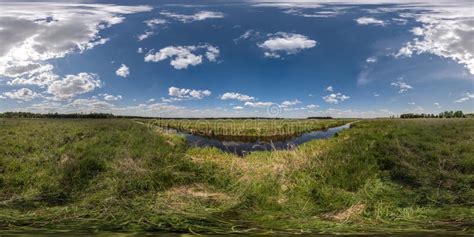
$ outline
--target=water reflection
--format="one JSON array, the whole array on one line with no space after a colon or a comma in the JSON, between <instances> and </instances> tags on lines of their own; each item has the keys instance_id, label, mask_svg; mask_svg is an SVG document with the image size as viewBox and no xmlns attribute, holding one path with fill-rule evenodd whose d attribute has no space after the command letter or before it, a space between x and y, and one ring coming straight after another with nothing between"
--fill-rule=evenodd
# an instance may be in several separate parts
<instances>
[{"instance_id":1,"label":"water reflection","mask_svg":"<svg viewBox=\"0 0 474 237\"><path fill-rule=\"evenodd\" d=\"M305 133L299 136L283 140L266 141L262 140L258 140L253 142L231 141L223 141L216 138L212 138L203 136L180 132L176 132L185 137L190 146L199 147L215 147L224 151L233 153L240 156L243 156L254 151L290 150L295 148L299 145L315 139L324 139L332 137L339 131L350 128L350 124L340 126L321 131L316 131Z\"/></svg>"}]
</instances>

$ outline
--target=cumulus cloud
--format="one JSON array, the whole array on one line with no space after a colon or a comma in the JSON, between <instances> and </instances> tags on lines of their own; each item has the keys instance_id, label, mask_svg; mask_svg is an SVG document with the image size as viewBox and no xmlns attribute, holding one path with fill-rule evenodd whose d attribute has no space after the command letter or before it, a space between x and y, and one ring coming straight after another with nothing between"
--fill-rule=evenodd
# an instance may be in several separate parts
<instances>
[{"instance_id":1,"label":"cumulus cloud","mask_svg":"<svg viewBox=\"0 0 474 237\"><path fill-rule=\"evenodd\" d=\"M2 22L2 34L0 34L0 40L2 43L0 46L0 73L7 71L11 68L20 65L31 64L37 64L49 59L63 57L68 54L74 52L81 52L107 42L107 39L102 38L99 34L100 30L122 22L124 18L120 15L152 10L150 7L142 6L123 6L99 4L78 4L56 3L27 3L29 4L8 2L2 4L2 14L0 17L0 22Z\"/></svg>"},{"instance_id":2,"label":"cumulus cloud","mask_svg":"<svg viewBox=\"0 0 474 237\"><path fill-rule=\"evenodd\" d=\"M399 88L398 89L398 93L400 93L400 94L409 91L407 90L411 90L414 88L403 81L401 80L397 80L399 81L393 82L389 85Z\"/></svg>"},{"instance_id":3,"label":"cumulus cloud","mask_svg":"<svg viewBox=\"0 0 474 237\"><path fill-rule=\"evenodd\" d=\"M168 24L167 23L169 22L163 19L156 18L152 18L154 19L150 19L143 22L149 27L152 28L156 27L156 25Z\"/></svg>"},{"instance_id":4,"label":"cumulus cloud","mask_svg":"<svg viewBox=\"0 0 474 237\"><path fill-rule=\"evenodd\" d=\"M407 12L399 13L400 17L408 19L413 19L422 25L415 27L410 30L415 37L410 41L405 43L403 47L399 49L398 53L393 54L396 57L410 57L414 54L430 53L442 57L451 59L465 66L470 74L474 74L474 40L474 14L471 8L466 5L463 1L453 1L448 4L437 4L421 6L410 6L410 11L417 10L417 12L405 13Z\"/></svg>"},{"instance_id":5,"label":"cumulus cloud","mask_svg":"<svg viewBox=\"0 0 474 237\"><path fill-rule=\"evenodd\" d=\"M386 23L382 20L370 17L361 17L355 20L359 25L377 25L384 26L385 24Z\"/></svg>"},{"instance_id":6,"label":"cumulus cloud","mask_svg":"<svg viewBox=\"0 0 474 237\"><path fill-rule=\"evenodd\" d=\"M138 41L142 41L153 35L155 33L152 31L145 31L145 32L137 36Z\"/></svg>"},{"instance_id":7,"label":"cumulus cloud","mask_svg":"<svg viewBox=\"0 0 474 237\"><path fill-rule=\"evenodd\" d=\"M338 103L346 100L350 98L349 96L344 95L341 93L332 93L332 94L322 97L325 102L332 104L338 104Z\"/></svg>"},{"instance_id":8,"label":"cumulus cloud","mask_svg":"<svg viewBox=\"0 0 474 237\"><path fill-rule=\"evenodd\" d=\"M157 18L153 18L145 21L144 22L148 27L150 29L145 30L145 32L137 36L138 40L138 41L142 41L155 34L155 29L157 25L161 25L169 23L166 20Z\"/></svg>"},{"instance_id":9,"label":"cumulus cloud","mask_svg":"<svg viewBox=\"0 0 474 237\"><path fill-rule=\"evenodd\" d=\"M466 93L463 97L459 99L454 101L456 103L461 103L469 100L474 99L474 94L470 93Z\"/></svg>"},{"instance_id":10,"label":"cumulus cloud","mask_svg":"<svg viewBox=\"0 0 474 237\"><path fill-rule=\"evenodd\" d=\"M274 104L275 103L269 102L254 102L248 101L243 105L255 108L263 108L268 107Z\"/></svg>"},{"instance_id":11,"label":"cumulus cloud","mask_svg":"<svg viewBox=\"0 0 474 237\"><path fill-rule=\"evenodd\" d=\"M6 79L8 85L35 85L43 88L47 88L47 92L53 94L55 99L66 99L90 91L100 86L100 82L93 74L83 73L76 75L68 75L63 79L55 73L53 65L47 62L52 59L62 58L72 53L80 53L105 43L109 40L100 36L100 31L113 25L120 23L124 20L123 15L152 10L147 6L121 6L110 4L91 4L50 2L46 3L25 3L3 2L0 18L1 26L0 43L0 79ZM30 91L23 90L26 97Z\"/></svg>"},{"instance_id":12,"label":"cumulus cloud","mask_svg":"<svg viewBox=\"0 0 474 237\"><path fill-rule=\"evenodd\" d=\"M112 113L118 115L130 115L153 116L163 116L161 115L176 116L177 112L182 112L181 115L188 112L184 107L180 106L169 105L162 103L144 104L132 105L121 107L114 105L112 102L94 98L84 99L77 99L65 102L59 102L47 101L34 104L21 110L42 113L50 113L54 112L63 113L89 113L93 112Z\"/></svg>"},{"instance_id":13,"label":"cumulus cloud","mask_svg":"<svg viewBox=\"0 0 474 237\"><path fill-rule=\"evenodd\" d=\"M169 95L173 97L176 97L180 99L201 99L205 97L209 96L212 94L211 91L207 90L199 90L180 88L174 87L170 87L169 90Z\"/></svg>"},{"instance_id":14,"label":"cumulus cloud","mask_svg":"<svg viewBox=\"0 0 474 237\"><path fill-rule=\"evenodd\" d=\"M48 89L48 93L49 93L55 96L55 99L69 99L77 95L86 93L101 87L101 82L98 78L98 75L89 73L82 72L76 75L67 75L61 80L55 81L49 85Z\"/></svg>"},{"instance_id":15,"label":"cumulus cloud","mask_svg":"<svg viewBox=\"0 0 474 237\"><path fill-rule=\"evenodd\" d=\"M325 91L332 92L334 91L332 86L328 86L325 90Z\"/></svg>"},{"instance_id":16,"label":"cumulus cloud","mask_svg":"<svg viewBox=\"0 0 474 237\"><path fill-rule=\"evenodd\" d=\"M238 100L243 102L247 101L251 101L255 100L255 98L251 96L246 95L234 92L226 92L228 93L224 93L220 98L222 100Z\"/></svg>"},{"instance_id":17,"label":"cumulus cloud","mask_svg":"<svg viewBox=\"0 0 474 237\"><path fill-rule=\"evenodd\" d=\"M319 107L318 105L310 104L311 105L307 105L306 108L311 109L315 109Z\"/></svg>"},{"instance_id":18,"label":"cumulus cloud","mask_svg":"<svg viewBox=\"0 0 474 237\"><path fill-rule=\"evenodd\" d=\"M370 63L368 64L372 63L376 63L377 62L377 58L375 57L370 57L366 59L366 63Z\"/></svg>"},{"instance_id":19,"label":"cumulus cloud","mask_svg":"<svg viewBox=\"0 0 474 237\"><path fill-rule=\"evenodd\" d=\"M122 77L126 77L130 74L129 67L124 64L121 64L121 68L120 66L116 71L116 75Z\"/></svg>"},{"instance_id":20,"label":"cumulus cloud","mask_svg":"<svg viewBox=\"0 0 474 237\"><path fill-rule=\"evenodd\" d=\"M414 35L421 38L416 38L412 41L406 43L404 47L400 48L394 57L410 57L415 53L419 54L428 53L451 59L465 66L471 74L474 74L474 22L473 18L440 19L433 16L424 16L417 19L424 24L423 27L416 27L411 30Z\"/></svg>"},{"instance_id":21,"label":"cumulus cloud","mask_svg":"<svg viewBox=\"0 0 474 237\"><path fill-rule=\"evenodd\" d=\"M294 100L290 101L286 101L282 102L280 106L284 108L296 105L301 103L302 102L297 99Z\"/></svg>"},{"instance_id":22,"label":"cumulus cloud","mask_svg":"<svg viewBox=\"0 0 474 237\"><path fill-rule=\"evenodd\" d=\"M188 23L196 21L202 21L208 19L218 18L222 18L226 15L220 12L208 11L200 11L194 14L190 15L189 15L174 13L167 11L162 11L160 14L167 17L175 19L184 23Z\"/></svg>"},{"instance_id":23,"label":"cumulus cloud","mask_svg":"<svg viewBox=\"0 0 474 237\"><path fill-rule=\"evenodd\" d=\"M22 88L15 91L7 92L3 93L3 97L6 98L14 99L19 100L28 101L32 100L36 98L42 97L42 95L35 92L28 88Z\"/></svg>"},{"instance_id":24,"label":"cumulus cloud","mask_svg":"<svg viewBox=\"0 0 474 237\"><path fill-rule=\"evenodd\" d=\"M44 87L48 85L59 78L53 71L54 67L50 64L43 65L38 63L27 63L26 64L22 63L6 68L4 75L13 78L6 83L12 85L35 85L40 87Z\"/></svg>"},{"instance_id":25,"label":"cumulus cloud","mask_svg":"<svg viewBox=\"0 0 474 237\"><path fill-rule=\"evenodd\" d=\"M268 39L263 42L257 45L265 50L266 50L265 55L266 57L279 58L281 53L291 54L295 54L299 52L304 49L312 48L316 46L317 42L303 35L299 34L287 33L283 32L279 32L275 34L270 34Z\"/></svg>"},{"instance_id":26,"label":"cumulus cloud","mask_svg":"<svg viewBox=\"0 0 474 237\"><path fill-rule=\"evenodd\" d=\"M241 110L245 108L241 106L240 106L236 106L232 108L235 110Z\"/></svg>"},{"instance_id":27,"label":"cumulus cloud","mask_svg":"<svg viewBox=\"0 0 474 237\"><path fill-rule=\"evenodd\" d=\"M157 62L162 61L166 59L171 58L170 64L176 69L185 69L189 66L195 66L201 64L203 61L203 55L199 55L199 53L204 54L210 62L215 62L220 53L218 47L212 46L213 45L203 44L205 45L191 46L169 46L161 49L155 53L152 50L146 54L144 58L145 62Z\"/></svg>"},{"instance_id":28,"label":"cumulus cloud","mask_svg":"<svg viewBox=\"0 0 474 237\"><path fill-rule=\"evenodd\" d=\"M105 93L106 94L99 94L99 96L103 97L104 100L109 101L117 101L122 99L122 97L123 96L119 95L116 96Z\"/></svg>"}]
</instances>

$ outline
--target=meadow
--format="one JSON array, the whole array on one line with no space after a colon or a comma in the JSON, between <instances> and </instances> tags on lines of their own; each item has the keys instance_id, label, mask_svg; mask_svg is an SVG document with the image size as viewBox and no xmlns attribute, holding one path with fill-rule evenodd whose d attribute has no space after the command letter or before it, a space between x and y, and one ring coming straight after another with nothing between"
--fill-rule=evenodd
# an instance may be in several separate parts
<instances>
[{"instance_id":1,"label":"meadow","mask_svg":"<svg viewBox=\"0 0 474 237\"><path fill-rule=\"evenodd\" d=\"M342 233L396 233L427 232L472 234L474 230L474 119L396 119L362 120L330 139L310 141L291 151L276 151L254 152L242 158L213 148L189 148L183 138L137 120L127 119L0 119L0 234L4 231L53 230L142 232L147 231L168 232L263 234Z\"/></svg>"},{"instance_id":2,"label":"meadow","mask_svg":"<svg viewBox=\"0 0 474 237\"><path fill-rule=\"evenodd\" d=\"M283 139L300 135L307 132L318 130L325 130L329 128L343 125L355 120L353 119L211 119L196 119L192 120L186 119L157 119L150 121L144 121L152 125L167 129L174 129L183 132L226 140L239 140L250 141L259 139L268 141L277 139Z\"/></svg>"}]
</instances>

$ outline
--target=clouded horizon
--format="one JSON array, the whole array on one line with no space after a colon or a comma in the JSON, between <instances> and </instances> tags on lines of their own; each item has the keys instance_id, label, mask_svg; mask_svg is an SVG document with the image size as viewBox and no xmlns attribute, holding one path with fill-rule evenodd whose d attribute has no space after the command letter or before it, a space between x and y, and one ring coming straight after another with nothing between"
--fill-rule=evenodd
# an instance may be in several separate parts
<instances>
[{"instance_id":1,"label":"clouded horizon","mask_svg":"<svg viewBox=\"0 0 474 237\"><path fill-rule=\"evenodd\" d=\"M316 1L205 1L110 1L63 2L0 2L0 112L13 111L76 113L100 112L127 115L178 117L298 117L321 116L346 117L382 117L407 113L437 113L447 110L461 110L474 113L474 17L473 4L468 1L420 1L398 0Z\"/></svg>"}]
</instances>

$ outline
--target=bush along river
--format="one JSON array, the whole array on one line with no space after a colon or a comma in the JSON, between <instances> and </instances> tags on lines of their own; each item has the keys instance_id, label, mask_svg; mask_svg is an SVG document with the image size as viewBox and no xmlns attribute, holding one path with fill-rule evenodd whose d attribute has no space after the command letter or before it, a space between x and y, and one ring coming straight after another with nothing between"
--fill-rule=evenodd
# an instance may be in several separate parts
<instances>
[{"instance_id":1,"label":"bush along river","mask_svg":"<svg viewBox=\"0 0 474 237\"><path fill-rule=\"evenodd\" d=\"M190 146L199 147L215 147L223 151L233 153L239 156L244 156L249 153L255 151L289 150L296 148L299 145L315 139L324 139L332 137L340 131L351 127L351 123L349 123L344 125L323 130L308 132L301 135L288 138L269 141L265 140L245 141L245 139L238 139L232 140L192 134L175 130L176 129L165 129L178 134L184 136Z\"/></svg>"}]
</instances>

